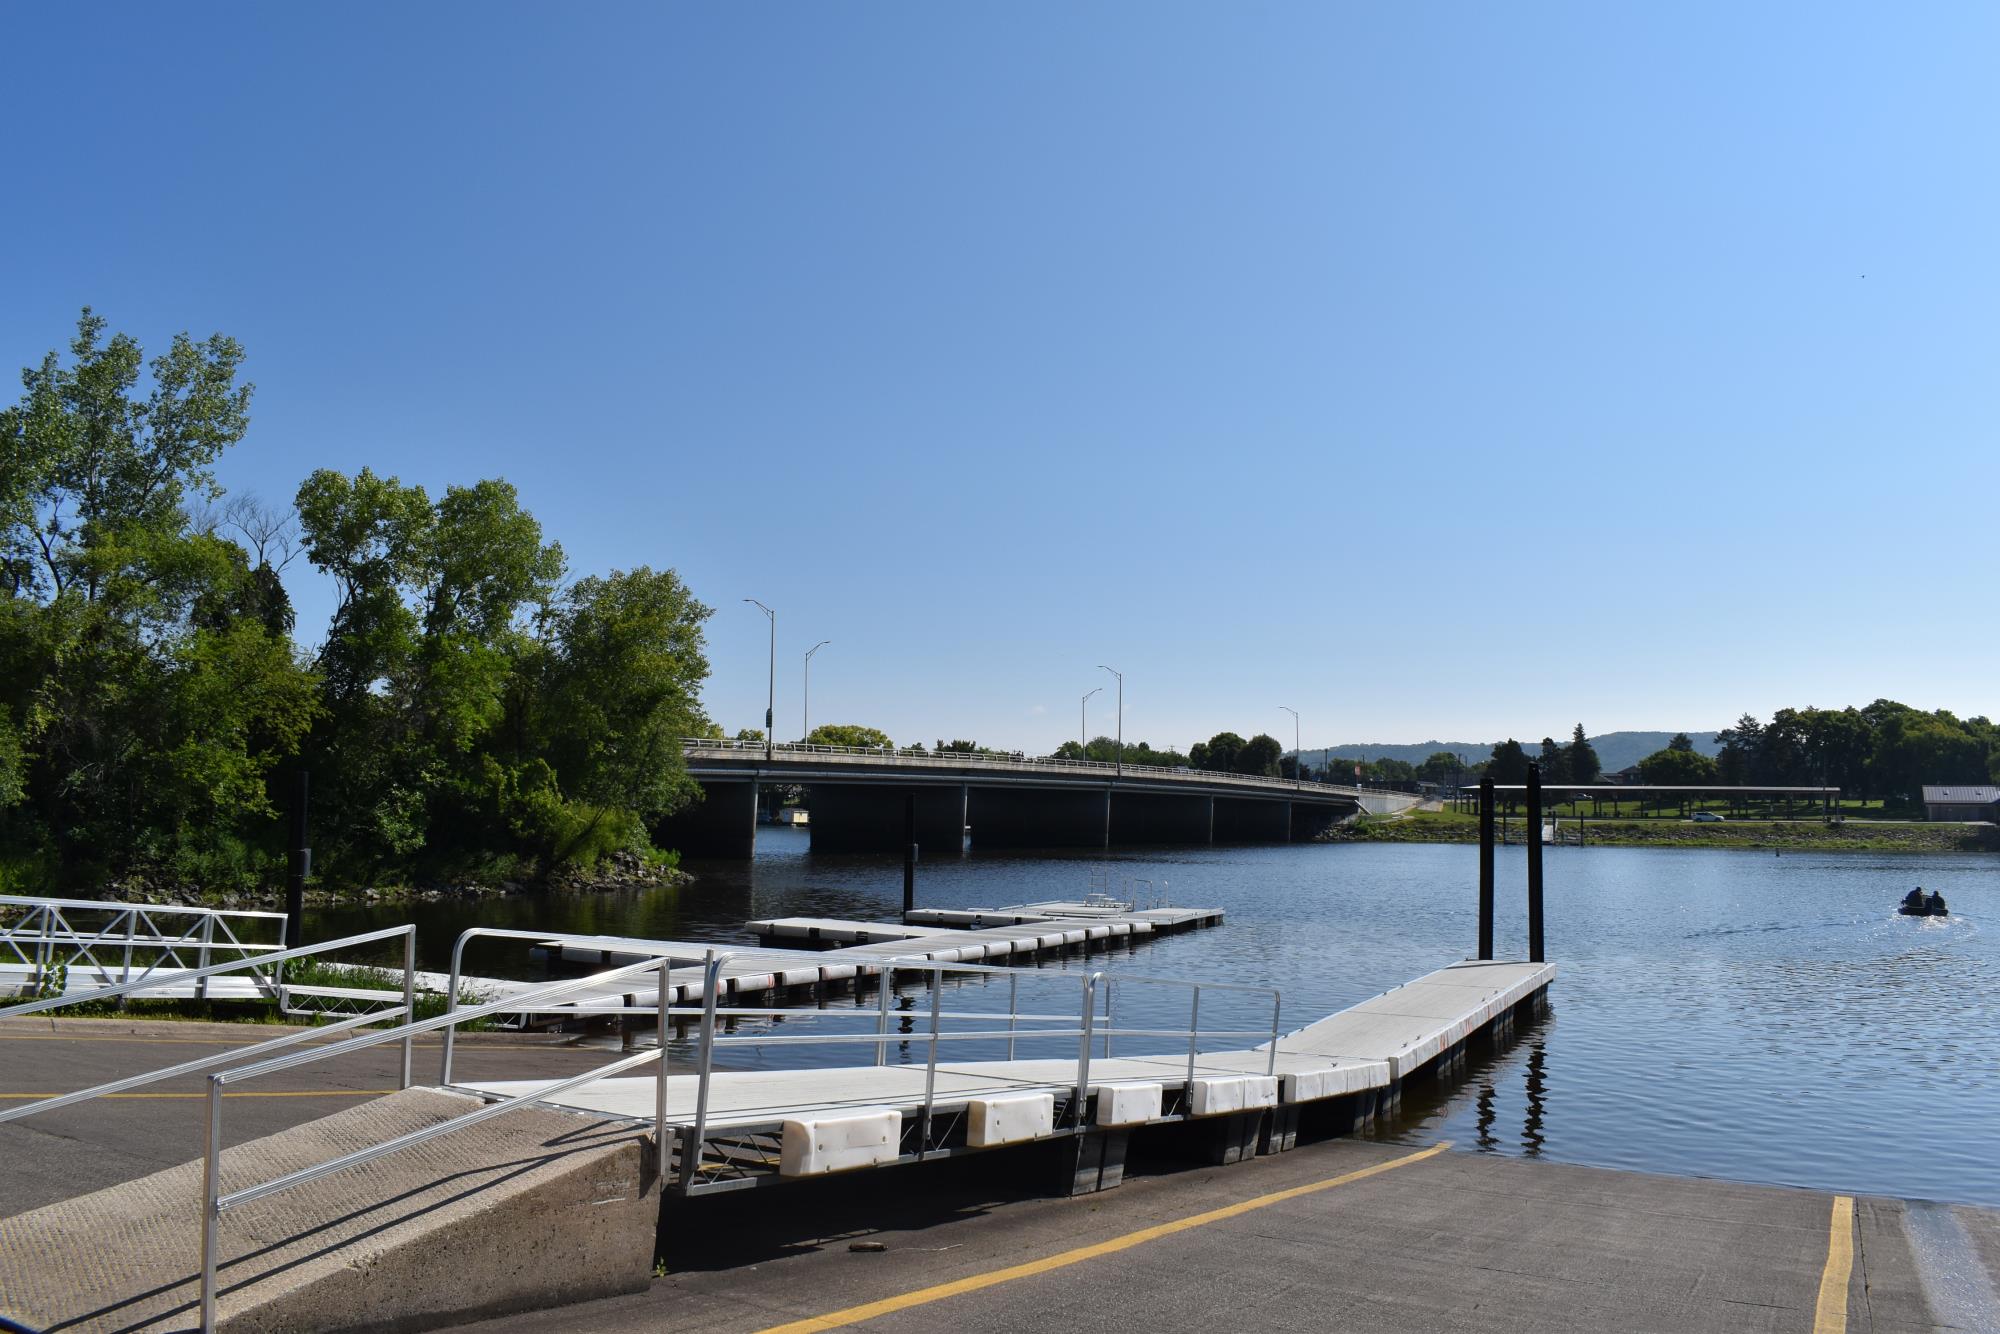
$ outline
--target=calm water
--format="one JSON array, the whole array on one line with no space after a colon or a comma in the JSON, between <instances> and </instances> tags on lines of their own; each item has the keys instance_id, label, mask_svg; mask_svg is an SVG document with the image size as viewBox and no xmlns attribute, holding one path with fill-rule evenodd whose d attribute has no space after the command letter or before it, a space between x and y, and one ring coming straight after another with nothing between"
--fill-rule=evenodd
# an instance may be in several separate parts
<instances>
[{"instance_id":1,"label":"calm water","mask_svg":"<svg viewBox=\"0 0 2000 1334\"><path fill-rule=\"evenodd\" d=\"M2000 1205L2000 933L1982 926L2000 906L2000 861L1980 858L1588 848L1548 850L1547 949L1563 971L1551 995L1555 1012L1511 1050L1472 1064L1465 1080L1412 1097L1384 1138L1431 1141L1594 1165ZM1226 907L1226 925L1088 959L1090 968L1279 986L1288 1030L1470 953L1476 940L1475 848L1453 845L1307 845L1051 857L984 855L923 865L918 900L928 906L979 906L1082 894L1093 868L1168 884L1173 901ZM889 859L811 856L803 832L764 830L757 863L694 865L700 882L679 892L486 902L474 911L485 924L741 943L744 920L781 915L892 917L900 905L900 864ZM1523 850L1500 850L1499 953L1525 953ZM1131 986L1117 989L1118 1025L1185 1026L1187 995ZM415 912L431 967L471 917L465 907L426 905ZM1944 893L1955 915L1933 920L1897 918L1894 902L1915 883ZM410 917L406 908L322 913L314 936ZM528 976L522 951L510 945L474 960L471 971ZM1269 1024L1268 1009L1227 1011L1205 994L1203 1024ZM975 984L952 997L951 1008L980 1009L1006 1000ZM818 1053L820 1059L855 1061L854 1047ZM968 1060L996 1053L955 1048L949 1057ZM793 1047L772 1052L771 1064L798 1058Z\"/></svg>"}]
</instances>

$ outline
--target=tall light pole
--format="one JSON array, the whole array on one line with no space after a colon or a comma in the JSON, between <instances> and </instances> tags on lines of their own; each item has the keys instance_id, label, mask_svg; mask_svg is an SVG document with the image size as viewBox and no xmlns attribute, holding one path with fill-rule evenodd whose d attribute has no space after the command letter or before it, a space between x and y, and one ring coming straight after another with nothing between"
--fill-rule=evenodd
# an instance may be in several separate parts
<instances>
[{"instance_id":1,"label":"tall light pole","mask_svg":"<svg viewBox=\"0 0 2000 1334\"><path fill-rule=\"evenodd\" d=\"M1302 752L1300 748L1299 712L1288 706L1279 706L1282 710L1292 714L1295 725L1295 745L1294 749L1295 759L1295 788L1302 788Z\"/></svg>"},{"instance_id":2,"label":"tall light pole","mask_svg":"<svg viewBox=\"0 0 2000 1334\"><path fill-rule=\"evenodd\" d=\"M756 606L765 613L770 623L770 657L767 696L766 726L767 762L772 758L774 738L775 667L775 611L753 598L745 597L744 601Z\"/></svg>"},{"instance_id":3,"label":"tall light pole","mask_svg":"<svg viewBox=\"0 0 2000 1334\"><path fill-rule=\"evenodd\" d=\"M810 665L812 657L819 649L829 645L831 641L821 641L804 654L804 680L802 714L802 741L808 740L810 736L809 714L810 692Z\"/></svg>"},{"instance_id":4,"label":"tall light pole","mask_svg":"<svg viewBox=\"0 0 2000 1334\"><path fill-rule=\"evenodd\" d=\"M1117 739L1116 774L1122 777L1122 673L1110 667L1100 664L1101 669L1111 673L1117 681Z\"/></svg>"},{"instance_id":5,"label":"tall light pole","mask_svg":"<svg viewBox=\"0 0 2000 1334\"><path fill-rule=\"evenodd\" d=\"M1080 702L1080 745L1083 749L1082 758L1088 759L1087 750L1087 700L1096 693L1101 693L1101 687L1096 687L1083 695Z\"/></svg>"}]
</instances>

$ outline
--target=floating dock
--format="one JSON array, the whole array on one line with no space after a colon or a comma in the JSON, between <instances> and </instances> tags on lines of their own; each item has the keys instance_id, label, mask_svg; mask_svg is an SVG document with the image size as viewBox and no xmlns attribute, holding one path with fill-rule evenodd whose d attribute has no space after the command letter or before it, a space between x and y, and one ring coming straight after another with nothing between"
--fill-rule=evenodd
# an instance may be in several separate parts
<instances>
[{"instance_id":1,"label":"floating dock","mask_svg":"<svg viewBox=\"0 0 2000 1334\"><path fill-rule=\"evenodd\" d=\"M1102 1131L1126 1132L1170 1123L1229 1117L1221 1161L1288 1148L1302 1110L1355 1122L1395 1107L1404 1081L1435 1064L1460 1058L1467 1040L1483 1035L1506 1041L1520 1013L1539 1011L1556 970L1551 964L1471 961L1455 964L1279 1037L1276 1043L1225 1051L1104 1057L1089 1062L1083 1106L1077 1106L1079 1071L1075 1058L938 1063L932 1080L923 1064L713 1072L706 1110L698 1108L696 1074L669 1074L665 1117L679 1132L675 1160L686 1190L726 1189L861 1167L922 1160L959 1151ZM656 1078L607 1078L550 1104L611 1118L649 1121L656 1116ZM534 1080L456 1085L488 1098L516 1097L548 1086ZM699 1153L692 1142L698 1118L702 1123Z\"/></svg>"}]
</instances>

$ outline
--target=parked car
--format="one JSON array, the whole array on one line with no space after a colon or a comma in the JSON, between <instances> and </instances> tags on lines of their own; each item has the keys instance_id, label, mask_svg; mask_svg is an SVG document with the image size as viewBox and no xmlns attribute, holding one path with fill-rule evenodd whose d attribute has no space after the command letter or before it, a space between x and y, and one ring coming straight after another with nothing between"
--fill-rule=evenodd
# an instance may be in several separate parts
<instances>
[{"instance_id":1,"label":"parked car","mask_svg":"<svg viewBox=\"0 0 2000 1334\"><path fill-rule=\"evenodd\" d=\"M1693 813L1689 819L1693 822L1723 822L1725 817L1713 811L1700 810Z\"/></svg>"}]
</instances>

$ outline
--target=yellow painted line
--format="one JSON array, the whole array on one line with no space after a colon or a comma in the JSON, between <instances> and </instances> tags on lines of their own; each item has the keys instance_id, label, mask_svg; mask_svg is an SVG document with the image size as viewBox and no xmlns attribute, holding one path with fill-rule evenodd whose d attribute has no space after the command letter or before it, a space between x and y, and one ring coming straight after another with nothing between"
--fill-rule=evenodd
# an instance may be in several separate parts
<instances>
[{"instance_id":1,"label":"yellow painted line","mask_svg":"<svg viewBox=\"0 0 2000 1334\"><path fill-rule=\"evenodd\" d=\"M1848 1290L1853 1260L1853 1198L1846 1196L1834 1196L1831 1209L1828 1253L1820 1284L1815 1313L1814 1334L1846 1334L1848 1309Z\"/></svg>"},{"instance_id":2,"label":"yellow painted line","mask_svg":"<svg viewBox=\"0 0 2000 1334\"><path fill-rule=\"evenodd\" d=\"M335 1090L280 1091L252 1091L224 1092L222 1096L227 1098L371 1097L385 1095L399 1091L394 1089L373 1089ZM99 1095L100 1099L159 1100L206 1099L206 1092L157 1092L153 1093L116 1093ZM0 1093L0 1100L38 1100L65 1095L49 1093Z\"/></svg>"},{"instance_id":3,"label":"yellow painted line","mask_svg":"<svg viewBox=\"0 0 2000 1334\"><path fill-rule=\"evenodd\" d=\"M971 1276L877 1301L762 1329L756 1334L817 1334L963 1294L1066 1267L1136 1247L1144 1243L1239 1216L1269 1206L1371 1177L1436 1156L1451 1147L1449 1142L1441 1142L1430 1148L1328 1179L1263 1195L1244 1201L1020 1264Z\"/></svg>"}]
</instances>

